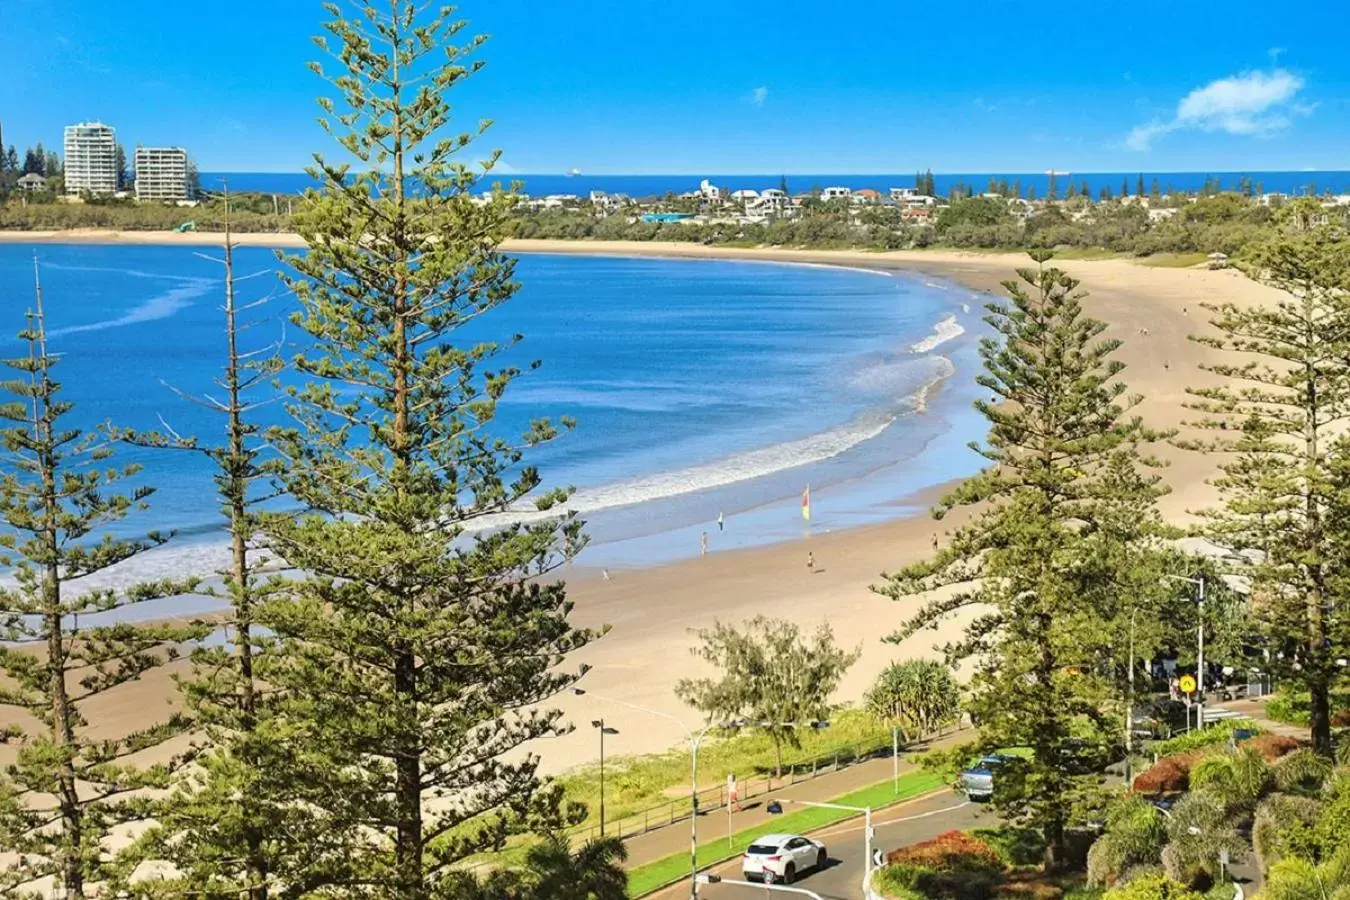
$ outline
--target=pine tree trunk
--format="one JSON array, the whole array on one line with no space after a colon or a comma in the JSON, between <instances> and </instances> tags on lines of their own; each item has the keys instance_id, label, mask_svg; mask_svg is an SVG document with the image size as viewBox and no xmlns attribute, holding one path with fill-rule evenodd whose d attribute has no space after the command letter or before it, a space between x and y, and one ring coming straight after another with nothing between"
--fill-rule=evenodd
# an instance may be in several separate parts
<instances>
[{"instance_id":1,"label":"pine tree trunk","mask_svg":"<svg viewBox=\"0 0 1350 900\"><path fill-rule=\"evenodd\" d=\"M1313 751L1326 758L1334 758L1334 749L1331 728L1330 697L1330 687L1327 679L1321 675L1307 682L1310 694L1310 726Z\"/></svg>"},{"instance_id":2,"label":"pine tree trunk","mask_svg":"<svg viewBox=\"0 0 1350 900\"><path fill-rule=\"evenodd\" d=\"M66 681L66 648L64 644L61 593L60 551L57 529L61 514L49 408L45 397L34 401L33 437L40 448L36 456L41 473L45 521L42 537L47 557L43 575L44 615L48 641L49 693L52 715L52 738L58 753L63 755L57 767L57 798L61 815L62 849L60 883L68 900L82 900L84 896L82 846L82 815L73 760L67 756L75 742L73 714Z\"/></svg>"},{"instance_id":3,"label":"pine tree trunk","mask_svg":"<svg viewBox=\"0 0 1350 900\"><path fill-rule=\"evenodd\" d=\"M419 900L427 896L423 882L422 856L423 852L421 797L421 779L420 754L415 748L406 749L396 761L396 790L398 820L395 857L398 881L401 886L400 897L409 900ZM395 689L401 705L406 704L414 710L416 706L415 659L411 653L401 653L395 663ZM403 708L394 712L401 717Z\"/></svg>"},{"instance_id":4,"label":"pine tree trunk","mask_svg":"<svg viewBox=\"0 0 1350 900\"><path fill-rule=\"evenodd\" d=\"M241 395L240 362L237 345L237 326L233 271L233 246L230 219L230 198L227 190L225 197L225 270L228 355L226 382L229 395L229 507L231 522L232 576L236 586L235 609L235 640L239 666L240 724L246 734L252 735L256 727L256 703L251 638L252 610L247 553L250 530L248 515L248 471L240 471L250 466ZM263 848L263 835L249 813L250 799L246 792L241 801L245 811L246 870L248 879L247 894L249 900L267 900L268 865ZM257 760L248 760L250 766L256 768Z\"/></svg>"}]
</instances>

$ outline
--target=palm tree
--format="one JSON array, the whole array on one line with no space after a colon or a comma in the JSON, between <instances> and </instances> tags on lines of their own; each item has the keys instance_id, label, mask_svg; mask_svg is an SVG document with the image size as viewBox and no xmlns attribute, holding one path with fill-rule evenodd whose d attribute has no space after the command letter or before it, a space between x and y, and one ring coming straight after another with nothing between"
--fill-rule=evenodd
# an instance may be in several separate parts
<instances>
[{"instance_id":1,"label":"palm tree","mask_svg":"<svg viewBox=\"0 0 1350 900\"><path fill-rule=\"evenodd\" d=\"M533 900L626 900L628 893L627 875L621 865L627 858L626 846L618 839L611 837L589 840L574 851L564 836L554 833L530 850L527 856L527 870L524 877L530 888L529 895Z\"/></svg>"}]
</instances>

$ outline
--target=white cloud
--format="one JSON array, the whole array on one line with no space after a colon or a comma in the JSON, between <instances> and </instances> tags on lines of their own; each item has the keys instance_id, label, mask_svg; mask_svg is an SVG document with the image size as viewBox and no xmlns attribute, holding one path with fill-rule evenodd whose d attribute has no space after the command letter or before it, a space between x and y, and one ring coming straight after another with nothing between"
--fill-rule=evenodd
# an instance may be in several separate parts
<instances>
[{"instance_id":1,"label":"white cloud","mask_svg":"<svg viewBox=\"0 0 1350 900\"><path fill-rule=\"evenodd\" d=\"M1178 104L1176 112L1171 120L1157 120L1134 127L1126 139L1126 145L1135 150L1148 150L1154 139L1171 132L1181 130L1221 131L1237 135L1267 135L1289 126L1289 114L1308 114L1310 107L1294 104L1294 100L1305 84L1302 78L1284 69L1277 68L1267 71L1253 71L1216 80L1187 94Z\"/></svg>"},{"instance_id":2,"label":"white cloud","mask_svg":"<svg viewBox=\"0 0 1350 900\"><path fill-rule=\"evenodd\" d=\"M769 88L765 86L760 86L753 89L751 93L750 100L755 106L762 107L767 99L769 92Z\"/></svg>"}]
</instances>

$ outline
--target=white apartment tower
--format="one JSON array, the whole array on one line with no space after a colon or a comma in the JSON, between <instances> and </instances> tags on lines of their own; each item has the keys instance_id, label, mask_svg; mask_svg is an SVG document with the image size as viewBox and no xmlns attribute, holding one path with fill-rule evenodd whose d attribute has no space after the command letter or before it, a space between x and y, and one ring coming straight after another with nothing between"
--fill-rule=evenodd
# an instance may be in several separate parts
<instances>
[{"instance_id":1,"label":"white apartment tower","mask_svg":"<svg viewBox=\"0 0 1350 900\"><path fill-rule=\"evenodd\" d=\"M188 188L188 158L186 150L179 148L157 148L137 147L134 155L135 177L135 193L137 201L176 201L189 199Z\"/></svg>"},{"instance_id":2,"label":"white apartment tower","mask_svg":"<svg viewBox=\"0 0 1350 900\"><path fill-rule=\"evenodd\" d=\"M64 133L64 181L66 194L77 195L87 192L97 195L111 195L116 192L118 177L116 154L116 140L114 128L99 122L87 122L66 126Z\"/></svg>"}]
</instances>

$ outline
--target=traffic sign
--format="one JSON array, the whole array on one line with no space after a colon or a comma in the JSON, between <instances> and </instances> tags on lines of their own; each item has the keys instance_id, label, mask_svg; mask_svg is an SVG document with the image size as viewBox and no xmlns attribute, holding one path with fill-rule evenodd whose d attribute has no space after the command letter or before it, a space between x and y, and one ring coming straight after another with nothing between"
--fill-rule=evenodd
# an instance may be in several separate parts
<instances>
[{"instance_id":1,"label":"traffic sign","mask_svg":"<svg viewBox=\"0 0 1350 900\"><path fill-rule=\"evenodd\" d=\"M1194 693L1197 686L1195 678L1191 675L1187 674L1182 676L1179 681L1179 687L1182 692L1187 694Z\"/></svg>"}]
</instances>

